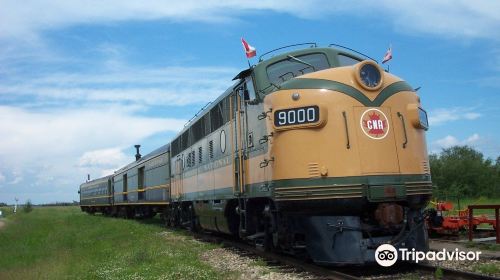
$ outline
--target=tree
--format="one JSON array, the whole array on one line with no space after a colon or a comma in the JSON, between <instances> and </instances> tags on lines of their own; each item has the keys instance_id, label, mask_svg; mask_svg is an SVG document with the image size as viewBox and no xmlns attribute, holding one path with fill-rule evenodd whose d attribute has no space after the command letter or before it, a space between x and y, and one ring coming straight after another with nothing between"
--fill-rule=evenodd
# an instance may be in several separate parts
<instances>
[{"instance_id":1,"label":"tree","mask_svg":"<svg viewBox=\"0 0 500 280\"><path fill-rule=\"evenodd\" d=\"M23 207L24 212L28 213L32 211L33 210L33 206L30 200L27 200L27 201Z\"/></svg>"},{"instance_id":2,"label":"tree","mask_svg":"<svg viewBox=\"0 0 500 280\"><path fill-rule=\"evenodd\" d=\"M477 197L481 196L492 197L500 197L500 157L497 158L495 164L489 159L484 159L483 154L467 146L455 146L444 150L439 155L431 154L429 158L433 183L436 189L435 196L442 198L447 196L468 197Z\"/></svg>"}]
</instances>

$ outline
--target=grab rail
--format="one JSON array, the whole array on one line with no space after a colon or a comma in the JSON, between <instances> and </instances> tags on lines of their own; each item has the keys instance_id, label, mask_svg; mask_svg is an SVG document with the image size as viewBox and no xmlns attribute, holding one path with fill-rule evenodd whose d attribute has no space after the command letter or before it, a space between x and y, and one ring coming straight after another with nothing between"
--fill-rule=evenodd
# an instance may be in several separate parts
<instances>
[{"instance_id":1,"label":"grab rail","mask_svg":"<svg viewBox=\"0 0 500 280\"><path fill-rule=\"evenodd\" d=\"M346 135L347 141L346 148L349 149L350 149L350 141L348 127L346 113L344 110L342 113L344 120Z\"/></svg>"},{"instance_id":2,"label":"grab rail","mask_svg":"<svg viewBox=\"0 0 500 280\"><path fill-rule=\"evenodd\" d=\"M406 148L408 141L407 133L405 123L404 116L399 112L397 112L398 117L401 119L404 133L405 141L403 143L403 148Z\"/></svg>"},{"instance_id":3,"label":"grab rail","mask_svg":"<svg viewBox=\"0 0 500 280\"><path fill-rule=\"evenodd\" d=\"M263 58L266 55L279 50L292 47L306 45L310 45L311 49L313 47L317 47L317 44L313 42L311 43L303 43L290 45L282 47L275 49L274 49L263 54L259 57L259 62L263 61L262 57Z\"/></svg>"}]
</instances>

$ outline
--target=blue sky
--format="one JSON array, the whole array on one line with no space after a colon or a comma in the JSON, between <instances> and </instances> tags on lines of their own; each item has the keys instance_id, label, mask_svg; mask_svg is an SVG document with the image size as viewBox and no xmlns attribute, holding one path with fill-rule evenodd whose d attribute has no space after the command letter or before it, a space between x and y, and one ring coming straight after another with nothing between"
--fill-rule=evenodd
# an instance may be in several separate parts
<instances>
[{"instance_id":1,"label":"blue sky","mask_svg":"<svg viewBox=\"0 0 500 280\"><path fill-rule=\"evenodd\" d=\"M242 35L261 54L271 49L294 43L315 42L322 46L335 43L350 47L380 60L391 43L393 48L390 70L416 87L421 86L419 93L430 118L431 127L427 135L429 152L436 152L453 145L471 145L493 159L500 155L500 3L491 1L261 1L254 3L247 1L186 1L168 3L164 1L15 1L3 0L0 6L0 202L13 203L15 196L22 201L30 199L35 203L78 200L77 188L89 172L93 178L109 173L133 159L133 144L141 144L143 155L168 142L192 115L231 85L231 78L248 65L240 41Z\"/></svg>"}]
</instances>

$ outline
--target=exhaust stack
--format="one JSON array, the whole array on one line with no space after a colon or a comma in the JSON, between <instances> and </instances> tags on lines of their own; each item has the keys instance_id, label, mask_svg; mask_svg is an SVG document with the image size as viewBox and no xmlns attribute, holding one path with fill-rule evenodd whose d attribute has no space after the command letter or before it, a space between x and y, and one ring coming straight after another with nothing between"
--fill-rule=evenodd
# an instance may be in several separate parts
<instances>
[{"instance_id":1,"label":"exhaust stack","mask_svg":"<svg viewBox=\"0 0 500 280\"><path fill-rule=\"evenodd\" d=\"M140 160L141 159L141 155L139 151L139 149L141 145L134 145L134 146L136 149L136 156L135 154L136 161Z\"/></svg>"}]
</instances>

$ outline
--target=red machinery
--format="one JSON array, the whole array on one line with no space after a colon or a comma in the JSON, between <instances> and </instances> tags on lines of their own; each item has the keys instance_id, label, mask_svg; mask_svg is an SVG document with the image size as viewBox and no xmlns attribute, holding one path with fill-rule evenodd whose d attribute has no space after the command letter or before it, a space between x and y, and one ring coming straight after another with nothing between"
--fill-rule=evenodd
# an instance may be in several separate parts
<instances>
[{"instance_id":1,"label":"red machinery","mask_svg":"<svg viewBox=\"0 0 500 280\"><path fill-rule=\"evenodd\" d=\"M469 209L461 210L453 210L453 203L447 201L445 202L441 202L433 203L435 208L428 209L428 215L427 222L429 233L433 233L449 235L458 235L461 230L464 231L469 228L469 222L471 220L472 229L476 230L477 226L481 224L489 224L496 230L497 224L496 219L491 219L484 215L473 216L469 221ZM450 214L453 212L457 212L459 216Z\"/></svg>"}]
</instances>

